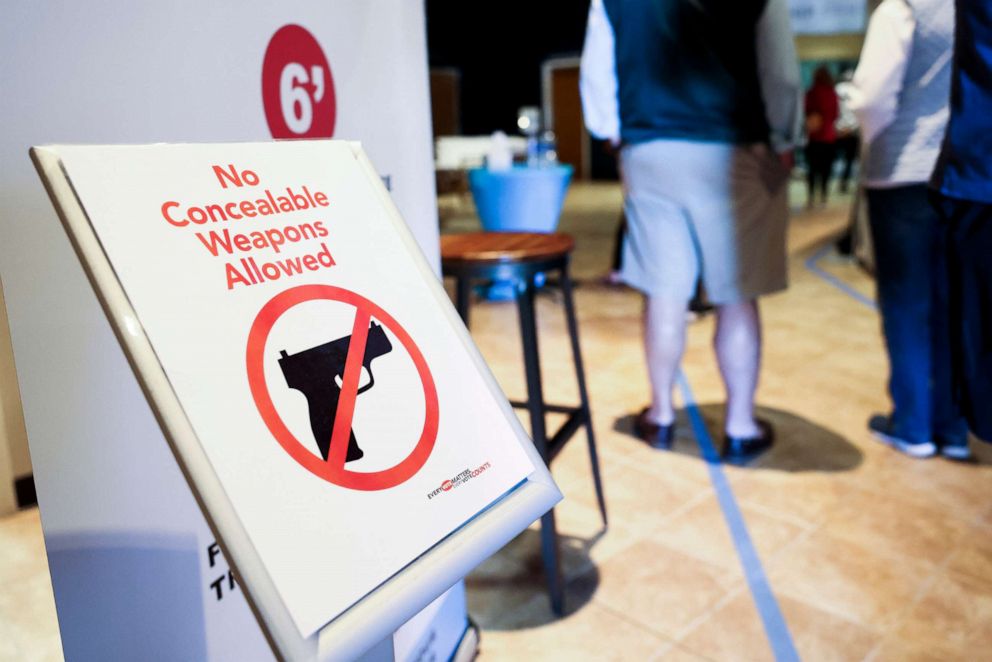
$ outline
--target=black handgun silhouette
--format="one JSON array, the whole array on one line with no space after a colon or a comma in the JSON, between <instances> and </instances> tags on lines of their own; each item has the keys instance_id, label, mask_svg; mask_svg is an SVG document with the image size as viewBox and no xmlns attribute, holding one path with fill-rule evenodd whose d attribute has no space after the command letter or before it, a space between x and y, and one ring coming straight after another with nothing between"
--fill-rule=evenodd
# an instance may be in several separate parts
<instances>
[{"instance_id":1,"label":"black handgun silhouette","mask_svg":"<svg viewBox=\"0 0 992 662\"><path fill-rule=\"evenodd\" d=\"M288 386L303 393L308 402L311 427L317 445L323 457L327 461L341 390L338 379L343 380L345 365L352 336L347 336L291 355L284 350L280 352L279 364ZM381 326L373 321L370 326L362 365L368 373L369 382L357 390L358 395L374 387L374 378L371 368L372 361L392 350L392 345ZM357 444L353 428L351 428L346 463L360 459L364 454Z\"/></svg>"}]
</instances>

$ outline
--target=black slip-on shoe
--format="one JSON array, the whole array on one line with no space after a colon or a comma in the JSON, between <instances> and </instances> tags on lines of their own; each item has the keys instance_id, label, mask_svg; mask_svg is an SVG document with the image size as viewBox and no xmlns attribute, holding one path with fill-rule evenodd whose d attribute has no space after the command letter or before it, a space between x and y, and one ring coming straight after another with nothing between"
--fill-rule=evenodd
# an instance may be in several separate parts
<instances>
[{"instance_id":1,"label":"black slip-on shoe","mask_svg":"<svg viewBox=\"0 0 992 662\"><path fill-rule=\"evenodd\" d=\"M749 460L771 447L774 441L774 431L770 423L762 419L757 419L756 423L760 431L758 435L747 437L734 437L726 434L722 454L723 459L735 461Z\"/></svg>"},{"instance_id":2,"label":"black slip-on shoe","mask_svg":"<svg viewBox=\"0 0 992 662\"><path fill-rule=\"evenodd\" d=\"M636 434L640 438L653 448L660 450L670 450L673 444L675 423L663 425L652 422L648 418L648 408L645 408L636 416L634 426Z\"/></svg>"}]
</instances>

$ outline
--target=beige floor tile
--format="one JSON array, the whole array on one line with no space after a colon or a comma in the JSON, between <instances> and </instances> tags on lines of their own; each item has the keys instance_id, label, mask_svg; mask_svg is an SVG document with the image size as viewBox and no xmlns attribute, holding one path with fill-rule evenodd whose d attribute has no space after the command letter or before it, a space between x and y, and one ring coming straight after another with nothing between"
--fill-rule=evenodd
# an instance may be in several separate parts
<instances>
[{"instance_id":1,"label":"beige floor tile","mask_svg":"<svg viewBox=\"0 0 992 662\"><path fill-rule=\"evenodd\" d=\"M727 600L699 622L683 637L678 641L679 648L689 653L716 662L739 659L742 651L746 651L749 660L756 662L773 661L774 656L763 628L762 621L747 587L742 586Z\"/></svg>"},{"instance_id":2,"label":"beige floor tile","mask_svg":"<svg viewBox=\"0 0 992 662\"><path fill-rule=\"evenodd\" d=\"M924 563L906 558L901 560L841 538L837 538L818 531L789 550L788 554L767 568L775 594L793 597L847 619L877 629L884 629L896 623L932 573L931 567Z\"/></svg>"},{"instance_id":3,"label":"beige floor tile","mask_svg":"<svg viewBox=\"0 0 992 662\"><path fill-rule=\"evenodd\" d=\"M17 581L4 584L0 596L0 621L6 628L11 644L20 651L20 657L4 658L2 652L4 647L0 644L0 661L5 659L44 662L55 662L63 659L62 650L51 583L47 572L33 573Z\"/></svg>"},{"instance_id":4,"label":"beige floor tile","mask_svg":"<svg viewBox=\"0 0 992 662\"><path fill-rule=\"evenodd\" d=\"M599 569L599 585L594 595L595 602L623 614L629 619L666 637L678 637L695 621L715 606L728 592L724 568L690 557L653 541L643 541L617 555Z\"/></svg>"},{"instance_id":5,"label":"beige floor tile","mask_svg":"<svg viewBox=\"0 0 992 662\"><path fill-rule=\"evenodd\" d=\"M616 523L604 529L601 523L599 512L590 508L563 509L557 519L558 529L565 542L566 550L563 562L563 569L566 579L573 579L594 567L599 567L643 538L643 533ZM540 550L534 545L530 554L530 564L535 565Z\"/></svg>"},{"instance_id":6,"label":"beige floor tile","mask_svg":"<svg viewBox=\"0 0 992 662\"><path fill-rule=\"evenodd\" d=\"M820 662L860 660L882 640L880 633L799 601L781 597L778 601L800 658ZM742 655L753 661L775 659L762 623L750 592L744 590L678 643L680 647L713 660L730 662L742 659Z\"/></svg>"},{"instance_id":7,"label":"beige floor tile","mask_svg":"<svg viewBox=\"0 0 992 662\"><path fill-rule=\"evenodd\" d=\"M0 586L19 581L26 577L42 574L47 578L48 574L47 558L40 526L40 519L37 507L16 513L6 518L0 519L0 560Z\"/></svg>"},{"instance_id":8,"label":"beige floor tile","mask_svg":"<svg viewBox=\"0 0 992 662\"><path fill-rule=\"evenodd\" d=\"M702 459L700 448L693 435L690 422L684 411L680 410L677 414L673 449L669 451L656 450L634 436L632 430L633 416L626 413L614 423L623 430L617 432L612 439L622 463L645 470L660 476L676 476L680 481L691 482L701 486L709 486L711 482L708 466Z\"/></svg>"},{"instance_id":9,"label":"beige floor tile","mask_svg":"<svg viewBox=\"0 0 992 662\"><path fill-rule=\"evenodd\" d=\"M905 457L889 449L885 449L885 462L878 464L874 482L866 488L914 501L923 506L942 509L957 518L978 521L987 512L988 496L992 491L992 466L956 463L937 458L921 461Z\"/></svg>"},{"instance_id":10,"label":"beige floor tile","mask_svg":"<svg viewBox=\"0 0 992 662\"><path fill-rule=\"evenodd\" d=\"M677 473L654 466L635 466L631 464L610 461L602 464L604 487L608 511L612 520L632 530L636 530L647 535L661 526L665 520L702 494L707 493L711 488L696 481L683 479ZM576 502L590 508L598 508L592 490L575 491L570 497Z\"/></svg>"},{"instance_id":11,"label":"beige floor tile","mask_svg":"<svg viewBox=\"0 0 992 662\"><path fill-rule=\"evenodd\" d=\"M52 588L38 510L32 507L0 520L0 660L49 662L63 659Z\"/></svg>"},{"instance_id":12,"label":"beige floor tile","mask_svg":"<svg viewBox=\"0 0 992 662\"><path fill-rule=\"evenodd\" d=\"M977 578L992 583L992 528L981 526L973 526L969 535L960 544L947 565L950 570Z\"/></svg>"},{"instance_id":13,"label":"beige floor tile","mask_svg":"<svg viewBox=\"0 0 992 662\"><path fill-rule=\"evenodd\" d=\"M6 623L1 613L0 616L0 660L7 661L12 661L24 659L25 654L15 642L14 635L10 625Z\"/></svg>"},{"instance_id":14,"label":"beige floor tile","mask_svg":"<svg viewBox=\"0 0 992 662\"><path fill-rule=\"evenodd\" d=\"M466 579L468 610L483 629L516 629L547 624L554 620L547 597L543 573L531 571L511 554L501 551L470 573Z\"/></svg>"},{"instance_id":15,"label":"beige floor tile","mask_svg":"<svg viewBox=\"0 0 992 662\"><path fill-rule=\"evenodd\" d=\"M512 628L535 627L553 622L555 618L549 607L541 546L540 526L535 523L476 569L467 579L470 612L483 627ZM561 569L566 582L565 595L566 611L570 613L584 608L592 598L599 584L599 573L597 568L636 543L641 537L618 524L604 531L597 511L574 504L564 504L556 507L556 521L559 537Z\"/></svg>"},{"instance_id":16,"label":"beige floor tile","mask_svg":"<svg viewBox=\"0 0 992 662\"><path fill-rule=\"evenodd\" d=\"M592 604L574 614L540 628L517 631L485 630L482 634L480 660L540 660L611 661L648 660L660 650L667 650L672 643L629 621L611 610Z\"/></svg>"},{"instance_id":17,"label":"beige floor tile","mask_svg":"<svg viewBox=\"0 0 992 662\"><path fill-rule=\"evenodd\" d=\"M642 538L643 534L617 524L607 529L603 527L598 510L572 503L565 503L555 508L556 524L561 552L562 571L568 580L588 571L591 567L604 563ZM539 577L539 581L543 583L543 558L541 550L540 527L536 523L501 550L498 554L514 561L523 571Z\"/></svg>"},{"instance_id":18,"label":"beige floor tile","mask_svg":"<svg viewBox=\"0 0 992 662\"><path fill-rule=\"evenodd\" d=\"M652 662L709 662L709 658L703 657L678 646L674 646L653 659L652 657Z\"/></svg>"},{"instance_id":19,"label":"beige floor tile","mask_svg":"<svg viewBox=\"0 0 992 662\"><path fill-rule=\"evenodd\" d=\"M468 611L484 632L521 632L538 630L554 623L559 619L552 613L541 575L533 576L525 580L514 578L501 580L498 586L494 583L482 583L471 575L465 580L468 591ZM578 606L582 609L589 608L586 602ZM567 600L571 607L575 600Z\"/></svg>"},{"instance_id":20,"label":"beige floor tile","mask_svg":"<svg viewBox=\"0 0 992 662\"><path fill-rule=\"evenodd\" d=\"M891 636L867 659L871 662L969 662L987 659L980 656L976 657L964 651L943 645L924 645L905 640L898 636Z\"/></svg>"},{"instance_id":21,"label":"beige floor tile","mask_svg":"<svg viewBox=\"0 0 992 662\"><path fill-rule=\"evenodd\" d=\"M724 514L715 496L706 498L668 521L655 535L654 539L665 545L728 570L736 577L743 577L737 551L725 520ZM795 539L803 531L799 526L770 516L745 506L742 511L751 539L760 558L764 560L773 557Z\"/></svg>"},{"instance_id":22,"label":"beige floor tile","mask_svg":"<svg viewBox=\"0 0 992 662\"><path fill-rule=\"evenodd\" d=\"M563 490L567 487L575 486L579 489L593 490L593 481L592 464L586 435L584 429L578 432L565 446L554 459L551 466L552 475L556 482ZM614 458L601 436L597 441L597 453L601 465Z\"/></svg>"},{"instance_id":23,"label":"beige floor tile","mask_svg":"<svg viewBox=\"0 0 992 662\"><path fill-rule=\"evenodd\" d=\"M924 595L900 626L899 634L904 640L935 647L948 646L963 650L979 658L987 655L992 657L992 583L965 575L952 572L943 572L933 581Z\"/></svg>"},{"instance_id":24,"label":"beige floor tile","mask_svg":"<svg viewBox=\"0 0 992 662\"><path fill-rule=\"evenodd\" d=\"M822 521L830 510L841 504L851 489L851 484L846 476L832 474L807 472L801 473L778 471L754 471L737 477L733 481L734 492L741 504L754 506L805 526L813 526Z\"/></svg>"},{"instance_id":25,"label":"beige floor tile","mask_svg":"<svg viewBox=\"0 0 992 662\"><path fill-rule=\"evenodd\" d=\"M818 267L824 271L840 280L870 300L875 300L876 293L873 281L865 278L860 268L850 260L842 260L826 258L818 261Z\"/></svg>"},{"instance_id":26,"label":"beige floor tile","mask_svg":"<svg viewBox=\"0 0 992 662\"><path fill-rule=\"evenodd\" d=\"M921 506L901 498L851 489L841 503L833 509L823 527L823 531L838 538L846 539L865 547L897 557L902 556L935 564L947 559L968 532L968 524L945 511Z\"/></svg>"}]
</instances>

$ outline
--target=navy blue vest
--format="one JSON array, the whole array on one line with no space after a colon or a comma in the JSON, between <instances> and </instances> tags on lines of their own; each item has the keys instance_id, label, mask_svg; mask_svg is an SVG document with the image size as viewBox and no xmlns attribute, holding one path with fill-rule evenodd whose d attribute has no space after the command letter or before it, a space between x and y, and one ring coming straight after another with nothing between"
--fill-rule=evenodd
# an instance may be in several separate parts
<instances>
[{"instance_id":1,"label":"navy blue vest","mask_svg":"<svg viewBox=\"0 0 992 662\"><path fill-rule=\"evenodd\" d=\"M767 0L603 0L614 33L622 141L634 143L663 138L738 144L768 142L769 132L757 69L756 26Z\"/></svg>"},{"instance_id":2,"label":"navy blue vest","mask_svg":"<svg viewBox=\"0 0 992 662\"><path fill-rule=\"evenodd\" d=\"M950 197L984 203L992 203L992 4L987 0L958 0L956 4L956 44L950 103L951 113L942 151L934 174L933 183L941 192Z\"/></svg>"}]
</instances>

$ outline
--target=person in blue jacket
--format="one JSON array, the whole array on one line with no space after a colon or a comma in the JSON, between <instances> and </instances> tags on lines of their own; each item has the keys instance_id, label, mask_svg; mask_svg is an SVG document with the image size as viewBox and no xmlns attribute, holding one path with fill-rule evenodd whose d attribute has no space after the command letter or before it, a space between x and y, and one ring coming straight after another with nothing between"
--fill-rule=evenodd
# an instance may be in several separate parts
<instances>
[{"instance_id":1,"label":"person in blue jacket","mask_svg":"<svg viewBox=\"0 0 992 662\"><path fill-rule=\"evenodd\" d=\"M934 201L950 232L949 252L951 347L954 351L953 374L955 393L974 434L985 441L992 441L992 3L987 0L957 0L955 42L950 103L950 116L941 152L931 183L936 192Z\"/></svg>"}]
</instances>

